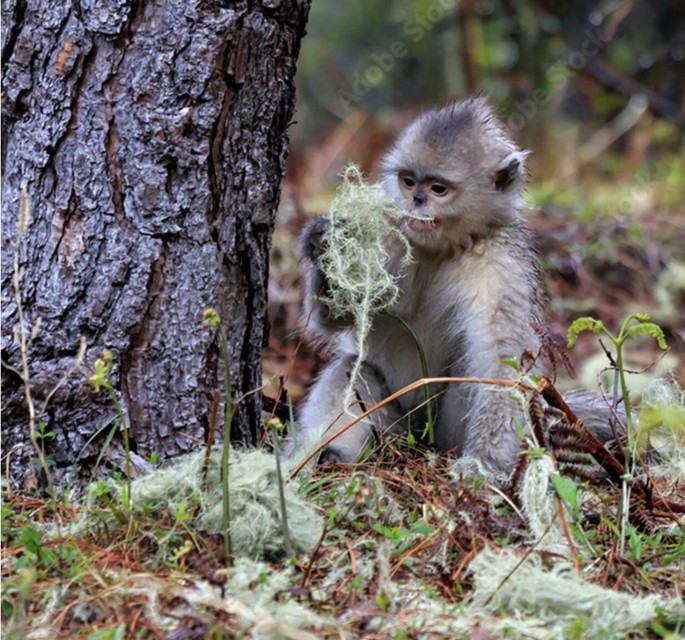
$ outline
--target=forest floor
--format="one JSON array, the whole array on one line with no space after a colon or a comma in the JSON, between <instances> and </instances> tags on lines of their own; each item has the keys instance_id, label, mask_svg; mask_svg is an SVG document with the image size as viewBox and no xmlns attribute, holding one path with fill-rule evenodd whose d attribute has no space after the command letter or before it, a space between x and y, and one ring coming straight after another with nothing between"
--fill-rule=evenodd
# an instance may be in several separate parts
<instances>
[{"instance_id":1,"label":"forest floor","mask_svg":"<svg viewBox=\"0 0 685 640\"><path fill-rule=\"evenodd\" d=\"M578 444L554 456L535 449L507 486L452 478L449 459L402 439L384 442L365 462L346 466L317 466L298 475L285 489L290 539L284 533L274 455L251 474L237 471L257 454L232 453L229 475L241 480L230 488L234 558L226 555L226 539L220 533L222 502L217 472L219 453L213 453L211 478L198 467L178 467L162 480L146 478L135 484L129 509L122 477L94 483L88 497L25 495L4 488L2 506L2 638L79 638L90 640L144 638L183 640L206 638L418 638L674 638L685 637L685 567L683 399L678 390L685 386L685 218L683 176L668 176L639 207L618 207L616 191L583 190L582 196L548 185L530 191L538 207L529 220L537 234L549 304L548 329L562 338L575 318L593 315L615 331L630 313L645 312L663 329L670 348L664 355L650 336L642 336L628 351L629 385L636 401L657 376L670 382L660 392L662 421L676 424L649 444L664 447L661 457L612 449L611 460ZM308 216L286 199L275 235L270 287L271 340L263 358L267 394L276 395L281 379L294 403L302 396L322 361L300 340L297 329L301 295L294 244ZM609 365L594 334L586 333L569 356L578 378L559 380L559 387L597 387L597 373ZM151 495L153 485L169 492Z\"/></svg>"}]
</instances>

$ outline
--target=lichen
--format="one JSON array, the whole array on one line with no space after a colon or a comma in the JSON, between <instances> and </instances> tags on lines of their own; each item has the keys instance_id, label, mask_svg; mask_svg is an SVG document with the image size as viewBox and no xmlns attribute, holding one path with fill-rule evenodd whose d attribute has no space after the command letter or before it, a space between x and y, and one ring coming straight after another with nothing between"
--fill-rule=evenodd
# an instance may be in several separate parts
<instances>
[{"instance_id":1,"label":"lichen","mask_svg":"<svg viewBox=\"0 0 685 640\"><path fill-rule=\"evenodd\" d=\"M282 531L275 457L260 450L244 451L231 450L229 463L230 515L231 536L234 553L256 559L282 557L286 552ZM134 508L145 508L154 512L167 508L173 513L182 501L199 505L198 514L194 524L199 530L211 533L223 532L221 477L220 473L221 451L215 448L210 455L206 486L202 486L204 451L178 457L171 465L133 482L132 495ZM296 552L309 552L319 539L323 526L322 518L297 493L292 483L284 486L290 538Z\"/></svg>"},{"instance_id":2,"label":"lichen","mask_svg":"<svg viewBox=\"0 0 685 640\"><path fill-rule=\"evenodd\" d=\"M391 272L389 247L393 247L393 253L401 256L401 265L411 262L411 248L400 228L400 222L406 213L384 194L380 186L367 184L358 167L350 164L345 171L335 199L331 205L329 216L331 222L326 249L317 264L325 275L330 286L324 301L332 317L353 317L358 349L358 356L352 370L345 400L346 406L350 401L366 351L365 347L374 314L389 309L397 299L399 292L396 275Z\"/></svg>"}]
</instances>

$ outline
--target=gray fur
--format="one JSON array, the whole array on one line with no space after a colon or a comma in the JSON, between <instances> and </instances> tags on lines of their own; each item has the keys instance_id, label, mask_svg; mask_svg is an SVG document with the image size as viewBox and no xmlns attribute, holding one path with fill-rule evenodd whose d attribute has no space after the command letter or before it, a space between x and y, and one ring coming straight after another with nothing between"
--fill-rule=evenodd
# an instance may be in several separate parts
<instances>
[{"instance_id":1,"label":"gray fur","mask_svg":"<svg viewBox=\"0 0 685 640\"><path fill-rule=\"evenodd\" d=\"M484 98L471 98L424 114L406 129L381 163L381 185L401 206L438 227L416 225L416 217L404 219L403 229L413 247L414 261L408 266L400 264L402 252L389 244L387 248L393 258L391 271L400 276L401 294L393 310L415 330L426 352L430 375L510 379L517 373L501 360L518 359L524 350L539 351L540 339L529 323L540 323L542 313L537 261L528 229L523 224L521 192L525 183L525 160L528 153L517 148ZM312 388L298 415L305 439L313 444L350 422L349 410L354 414L422 377L418 353L406 328L393 317L377 315L368 340L365 367L357 393L363 405L347 409L341 405L351 364L357 353L353 330L343 322L331 323L321 302L312 302L326 283L314 262L325 240L325 218L314 219L303 235L302 245L307 264L308 333L332 354L332 359ZM451 384L441 389L433 387L432 392L444 391L437 401L436 442L442 451L459 447L464 455L481 460L491 471L511 471L520 447L514 423L523 421L520 407L510 397L510 389L479 384ZM415 410L424 400L422 388L401 398L337 438L327 449L327 460L354 461L368 441L372 431L408 423L420 430L425 424L425 410Z\"/></svg>"}]
</instances>

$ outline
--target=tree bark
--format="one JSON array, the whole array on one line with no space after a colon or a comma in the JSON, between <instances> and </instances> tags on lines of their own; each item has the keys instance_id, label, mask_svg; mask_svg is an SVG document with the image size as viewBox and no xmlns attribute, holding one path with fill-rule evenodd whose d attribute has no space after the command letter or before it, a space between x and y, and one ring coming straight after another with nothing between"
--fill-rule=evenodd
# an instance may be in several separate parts
<instances>
[{"instance_id":1,"label":"tree bark","mask_svg":"<svg viewBox=\"0 0 685 640\"><path fill-rule=\"evenodd\" d=\"M29 347L30 387L39 404L73 363L82 336L86 342L86 369L107 349L113 353L113 381L129 422L134 452L168 457L197 448L204 442L214 387L223 385L223 366L213 331L203 327L202 311L213 306L222 315L228 336L235 416L232 437L247 446L256 443L260 419L261 351L265 341L268 257L294 101L293 76L310 0L263 0L259 2L223 2L219 0L120 0L67 2L18 0L3 3L2 352L4 399L2 434L15 480L26 476L30 456L24 383L21 377L21 351L13 333L19 318L13 283L15 247L25 274L19 287L27 332L43 321ZM56 392L41 419L54 434L44 440L48 454L54 459L57 475L77 459L92 460L102 445L102 438L83 452L87 439L116 413L110 399L93 393L82 370ZM19 237L18 224L22 187L26 187L32 215L26 235Z\"/></svg>"}]
</instances>

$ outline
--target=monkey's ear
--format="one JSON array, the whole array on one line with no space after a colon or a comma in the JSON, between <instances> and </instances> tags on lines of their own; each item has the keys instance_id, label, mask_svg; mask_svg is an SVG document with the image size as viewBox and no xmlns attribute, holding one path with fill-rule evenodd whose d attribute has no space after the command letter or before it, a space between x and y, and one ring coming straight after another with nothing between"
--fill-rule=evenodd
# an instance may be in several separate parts
<instances>
[{"instance_id":1,"label":"monkey's ear","mask_svg":"<svg viewBox=\"0 0 685 640\"><path fill-rule=\"evenodd\" d=\"M520 177L524 176L524 162L526 158L530 153L529 151L517 151L512 153L503 160L499 168L495 171L493 179L495 189L499 191L504 191Z\"/></svg>"}]
</instances>

